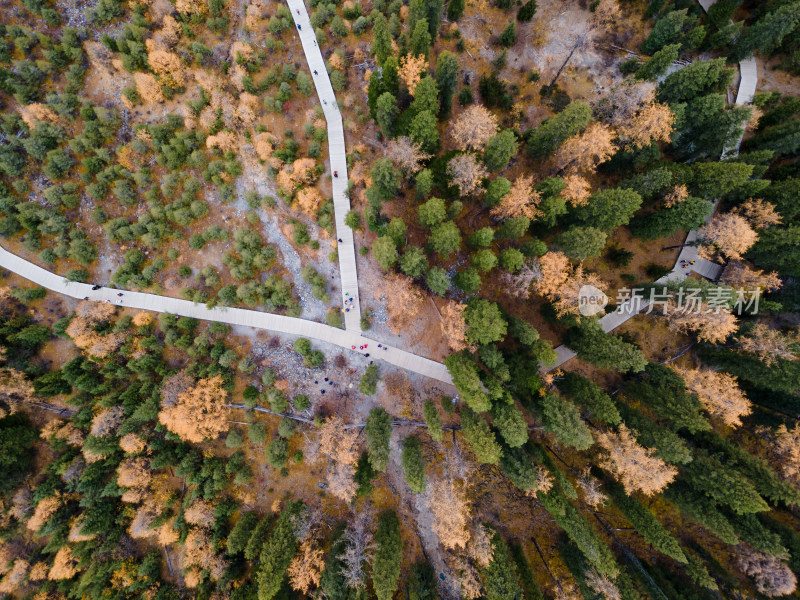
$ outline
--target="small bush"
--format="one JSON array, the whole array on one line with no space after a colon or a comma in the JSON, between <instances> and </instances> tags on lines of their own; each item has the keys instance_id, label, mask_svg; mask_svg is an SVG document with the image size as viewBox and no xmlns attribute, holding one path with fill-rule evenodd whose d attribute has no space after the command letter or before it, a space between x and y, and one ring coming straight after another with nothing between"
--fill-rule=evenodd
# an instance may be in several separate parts
<instances>
[{"instance_id":1,"label":"small bush","mask_svg":"<svg viewBox=\"0 0 800 600\"><path fill-rule=\"evenodd\" d=\"M339 309L333 308L329 308L326 314L326 320L327 324L333 327L337 327L341 328L344 324L344 317L342 311Z\"/></svg>"}]
</instances>

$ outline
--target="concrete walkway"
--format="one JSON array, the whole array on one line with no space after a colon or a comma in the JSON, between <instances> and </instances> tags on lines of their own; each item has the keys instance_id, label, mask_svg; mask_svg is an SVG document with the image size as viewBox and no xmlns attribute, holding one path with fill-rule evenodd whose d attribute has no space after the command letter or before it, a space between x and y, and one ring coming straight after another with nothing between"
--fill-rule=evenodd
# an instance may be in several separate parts
<instances>
[{"instance_id":1,"label":"concrete walkway","mask_svg":"<svg viewBox=\"0 0 800 600\"><path fill-rule=\"evenodd\" d=\"M694 244L697 239L697 230L691 230L687 236L682 249L671 272L656 281L656 285L682 281L693 272L715 282L721 274L723 266L699 257L697 248ZM751 57L740 62L740 80L735 104L742 105L751 103L755 94L758 79L756 61ZM604 316L599 320L605 332L610 332L649 306L649 300L639 299L621 303L615 311ZM563 344L555 349L557 355L556 364L547 370L556 369L578 354ZM722 159L737 156L743 135L740 137L734 146L723 151ZM718 0L698 0L705 11ZM714 204L714 210L706 219L706 224L710 221L718 205L718 199ZM687 268L680 266L692 262L696 263Z\"/></svg>"},{"instance_id":2,"label":"concrete walkway","mask_svg":"<svg viewBox=\"0 0 800 600\"><path fill-rule=\"evenodd\" d=\"M203 305L184 300L152 294L104 288L94 291L90 284L72 282L19 257L0 247L0 266L52 291L75 298L112 303L121 307L168 313L200 319L256 328L330 343L361 354L369 353L371 358L450 384L452 380L444 364L395 348L379 349L377 342L362 336L360 332L348 331L315 322L247 309L217 307L210 309ZM368 347L363 350L358 349L363 345Z\"/></svg>"},{"instance_id":3,"label":"concrete walkway","mask_svg":"<svg viewBox=\"0 0 800 600\"><path fill-rule=\"evenodd\" d=\"M306 59L327 123L327 132L335 218L335 229L338 242L338 257L341 281L342 307L349 298L355 299L347 305L350 311L344 313L346 330L361 333L361 318L354 239L352 230L345 224L344 220L350 208L348 192L348 174L343 123L336 99L320 49L303 0L287 0L295 25L296 31L301 41Z\"/></svg>"}]
</instances>

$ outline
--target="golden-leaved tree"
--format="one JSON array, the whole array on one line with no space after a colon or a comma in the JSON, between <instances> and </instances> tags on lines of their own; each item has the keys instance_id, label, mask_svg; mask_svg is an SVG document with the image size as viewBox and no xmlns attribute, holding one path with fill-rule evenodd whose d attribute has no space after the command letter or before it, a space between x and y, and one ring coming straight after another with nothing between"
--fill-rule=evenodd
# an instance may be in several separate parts
<instances>
[{"instance_id":1,"label":"golden-leaved tree","mask_svg":"<svg viewBox=\"0 0 800 600\"><path fill-rule=\"evenodd\" d=\"M481 105L471 105L453 120L449 130L449 134L456 146L462 150L476 150L481 151L497 132L498 126L498 119L488 109Z\"/></svg>"},{"instance_id":2,"label":"golden-leaved tree","mask_svg":"<svg viewBox=\"0 0 800 600\"><path fill-rule=\"evenodd\" d=\"M541 194L533 188L533 176L521 176L516 179L512 185L508 193L503 196L499 204L492 208L490 212L491 216L499 220L505 220L518 217L526 217L532 220L545 215L538 207L541 200Z\"/></svg>"},{"instance_id":3,"label":"golden-leaved tree","mask_svg":"<svg viewBox=\"0 0 800 600\"><path fill-rule=\"evenodd\" d=\"M550 251L538 259L538 279L534 287L536 292L551 301L557 313L561 316L568 314L579 314L579 290L585 285L591 285L603 291L605 287L604 282L594 274L588 274L584 272L581 266L573 267L566 255L557 251Z\"/></svg>"},{"instance_id":4,"label":"golden-leaved tree","mask_svg":"<svg viewBox=\"0 0 800 600\"><path fill-rule=\"evenodd\" d=\"M730 427L737 427L742 425L741 418L749 415L752 411L751 405L745 394L739 387L736 377L727 373L704 368L702 369L689 369L682 374L687 387L692 393L696 394L701 403L711 416L717 418Z\"/></svg>"},{"instance_id":5,"label":"golden-leaved tree","mask_svg":"<svg viewBox=\"0 0 800 600\"><path fill-rule=\"evenodd\" d=\"M335 496L346 502L351 502L355 497L358 486L354 480L355 468L360 453L358 448L357 441L359 435L356 429L348 428L340 415L332 415L319 427L317 438L306 445L306 453L312 463L318 463L326 458L332 462L329 466L328 478L329 491Z\"/></svg>"},{"instance_id":6,"label":"golden-leaved tree","mask_svg":"<svg viewBox=\"0 0 800 600\"><path fill-rule=\"evenodd\" d=\"M707 225L698 230L698 237L702 244L700 253L707 256L717 252L730 259L741 259L743 254L758 240L758 234L751 226L747 219L740 215L732 213L724 213L718 215Z\"/></svg>"},{"instance_id":7,"label":"golden-leaved tree","mask_svg":"<svg viewBox=\"0 0 800 600\"><path fill-rule=\"evenodd\" d=\"M600 458L599 465L610 472L623 486L628 494L640 492L646 495L652 495L661 491L677 476L678 470L673 466L666 463L655 455L655 450L651 448L645 448L637 443L634 432L628 429L626 425L620 424L617 431L598 432L595 436L596 441L605 451Z\"/></svg>"},{"instance_id":8,"label":"golden-leaved tree","mask_svg":"<svg viewBox=\"0 0 800 600\"><path fill-rule=\"evenodd\" d=\"M199 443L207 439L212 439L229 429L225 404L228 394L223 387L224 383L221 374L212 377L201 379L186 388L175 396L174 400L163 392L159 420L169 430L187 441ZM163 385L168 386L169 380Z\"/></svg>"},{"instance_id":9,"label":"golden-leaved tree","mask_svg":"<svg viewBox=\"0 0 800 600\"><path fill-rule=\"evenodd\" d=\"M456 301L450 301L441 309L441 318L440 325L442 333L452 351L458 352L468 347L468 343L466 337L467 326L464 318L464 312L467 306Z\"/></svg>"},{"instance_id":10,"label":"golden-leaved tree","mask_svg":"<svg viewBox=\"0 0 800 600\"><path fill-rule=\"evenodd\" d=\"M591 123L583 132L568 139L560 146L555 155L555 162L558 168L565 171L593 173L598 165L609 159L618 148L614 142L615 134L611 128L600 123Z\"/></svg>"},{"instance_id":11,"label":"golden-leaved tree","mask_svg":"<svg viewBox=\"0 0 800 600\"><path fill-rule=\"evenodd\" d=\"M408 89L410 94L413 96L417 85L420 82L423 71L427 70L428 64L424 55L408 55L400 58L399 76Z\"/></svg>"},{"instance_id":12,"label":"golden-leaved tree","mask_svg":"<svg viewBox=\"0 0 800 600\"><path fill-rule=\"evenodd\" d=\"M707 303L702 303L697 310L678 310L676 306L671 303L667 312L668 325L671 330L687 334L694 333L699 340L714 343L720 343L724 341L738 329L738 323L735 315L731 312L722 308L710 307Z\"/></svg>"},{"instance_id":13,"label":"golden-leaved tree","mask_svg":"<svg viewBox=\"0 0 800 600\"><path fill-rule=\"evenodd\" d=\"M745 218L755 230L762 230L781 223L782 219L781 215L778 213L774 204L767 202L762 199L756 199L750 198L735 208L732 212Z\"/></svg>"},{"instance_id":14,"label":"golden-leaved tree","mask_svg":"<svg viewBox=\"0 0 800 600\"><path fill-rule=\"evenodd\" d=\"M793 361L799 359L794 346L800 341L800 335L787 335L777 330L772 329L763 323L757 323L748 334L737 338L737 346L746 353L752 354L769 366L773 365L778 359Z\"/></svg>"}]
</instances>

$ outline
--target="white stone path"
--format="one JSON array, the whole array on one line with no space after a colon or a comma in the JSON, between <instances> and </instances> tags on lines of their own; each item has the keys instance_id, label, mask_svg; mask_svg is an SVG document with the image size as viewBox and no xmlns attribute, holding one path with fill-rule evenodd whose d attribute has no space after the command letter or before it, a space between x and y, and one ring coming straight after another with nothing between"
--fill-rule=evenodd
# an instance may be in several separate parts
<instances>
[{"instance_id":1,"label":"white stone path","mask_svg":"<svg viewBox=\"0 0 800 600\"><path fill-rule=\"evenodd\" d=\"M346 330L361 333L360 318L361 320L355 250L353 232L344 222L350 207L349 197L347 193L348 183L347 161L343 123L336 99L320 49L303 0L287 0L304 52L327 123L327 132L335 218L335 234L338 242L338 257L340 270L342 307L350 297L356 299L346 305L350 309L344 313Z\"/></svg>"},{"instance_id":2,"label":"white stone path","mask_svg":"<svg viewBox=\"0 0 800 600\"><path fill-rule=\"evenodd\" d=\"M205 320L257 328L330 343L361 354L369 353L370 357L446 383L452 383L452 379L444 365L426 358L395 348L379 349L375 341L362 336L359 332L348 331L307 320L247 309L217 307L209 309L203 304L196 304L190 301L152 294L105 288L93 291L91 284L72 282L0 248L0 266L16 273L47 289L75 298L109 302L124 307L159 312L163 312ZM367 345L366 349L358 350L363 345Z\"/></svg>"}]
</instances>

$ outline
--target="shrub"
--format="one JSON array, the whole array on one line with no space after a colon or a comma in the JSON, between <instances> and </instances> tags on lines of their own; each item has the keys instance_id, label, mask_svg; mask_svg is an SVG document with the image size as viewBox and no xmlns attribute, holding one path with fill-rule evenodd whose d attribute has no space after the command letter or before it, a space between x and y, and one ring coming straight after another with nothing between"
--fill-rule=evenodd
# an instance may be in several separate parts
<instances>
[{"instance_id":1,"label":"shrub","mask_svg":"<svg viewBox=\"0 0 800 600\"><path fill-rule=\"evenodd\" d=\"M359 385L359 391L366 395L374 395L377 391L377 384L380 379L379 371L377 366L373 364L368 366L365 372L362 376Z\"/></svg>"}]
</instances>

